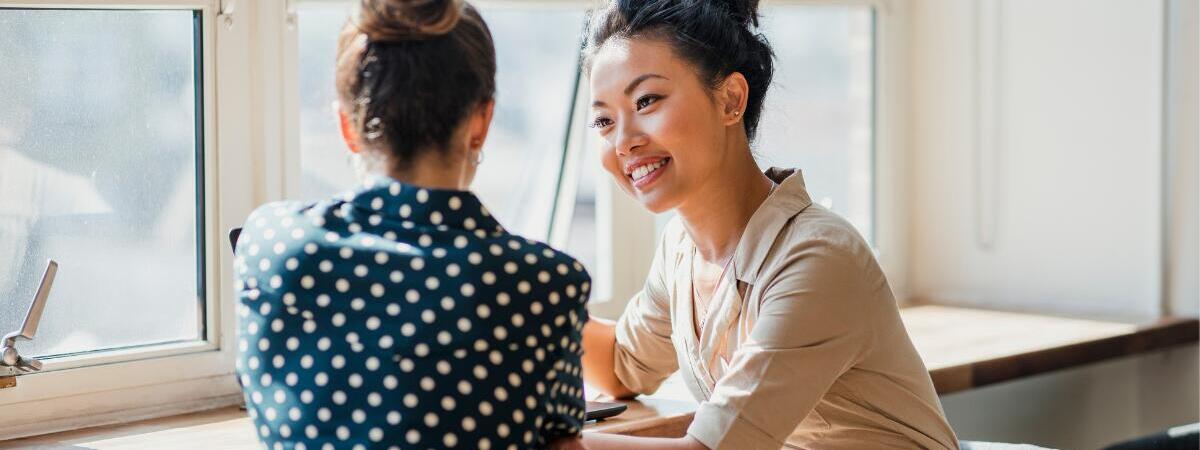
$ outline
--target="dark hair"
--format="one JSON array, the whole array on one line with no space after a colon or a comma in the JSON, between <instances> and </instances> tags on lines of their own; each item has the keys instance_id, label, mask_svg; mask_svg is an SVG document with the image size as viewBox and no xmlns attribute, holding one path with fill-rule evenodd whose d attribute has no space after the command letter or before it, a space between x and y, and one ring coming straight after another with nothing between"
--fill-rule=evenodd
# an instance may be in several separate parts
<instances>
[{"instance_id":1,"label":"dark hair","mask_svg":"<svg viewBox=\"0 0 1200 450\"><path fill-rule=\"evenodd\" d=\"M493 98L495 93L496 56L493 40L489 29L476 9L463 0L362 0L358 14L345 28L339 40L336 85L343 107L364 143L387 151L393 165L405 165L421 152L445 147L456 129L478 105Z\"/></svg>"},{"instance_id":2,"label":"dark hair","mask_svg":"<svg viewBox=\"0 0 1200 450\"><path fill-rule=\"evenodd\" d=\"M747 79L749 91L743 122L748 138L753 140L762 111L764 99L773 75L773 53L765 37L749 28L758 28L757 0L612 0L606 7L594 12L585 31L584 66L590 72L591 58L609 39L653 38L667 41L676 53L694 66L702 82L714 87L732 73L739 72Z\"/></svg>"}]
</instances>

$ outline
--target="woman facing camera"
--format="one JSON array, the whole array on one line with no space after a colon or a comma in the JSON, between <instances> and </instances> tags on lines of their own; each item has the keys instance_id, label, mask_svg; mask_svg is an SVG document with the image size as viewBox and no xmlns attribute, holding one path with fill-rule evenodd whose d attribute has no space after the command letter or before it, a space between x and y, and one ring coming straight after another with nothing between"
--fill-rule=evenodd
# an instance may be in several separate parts
<instances>
[{"instance_id":1,"label":"woman facing camera","mask_svg":"<svg viewBox=\"0 0 1200 450\"><path fill-rule=\"evenodd\" d=\"M685 438L647 439L589 435L582 440L588 448L777 449L958 448L927 371L907 335L887 281L870 248L846 220L811 202L799 170L759 170L750 149L772 76L772 49L753 28L757 26L757 0L618 0L593 15L583 56L590 71L593 125L603 139L602 163L618 185L651 212L674 211L678 214L663 235L645 285L615 324L595 320L584 326L584 372L588 382L619 398L652 393L677 369L700 405Z\"/></svg>"},{"instance_id":2,"label":"woman facing camera","mask_svg":"<svg viewBox=\"0 0 1200 450\"><path fill-rule=\"evenodd\" d=\"M263 206L250 215L237 248L237 275L241 306L238 369L248 409L262 441L271 448L319 449L458 448L499 449L544 447L557 438L578 435L585 414L579 363L589 277L576 260L545 245L508 233L468 189L479 165L492 116L496 66L492 36L477 10L465 2L449 0L365 0L339 38L336 79L342 131L348 148L364 160L371 173L363 185L339 197L314 204L279 203Z\"/></svg>"}]
</instances>

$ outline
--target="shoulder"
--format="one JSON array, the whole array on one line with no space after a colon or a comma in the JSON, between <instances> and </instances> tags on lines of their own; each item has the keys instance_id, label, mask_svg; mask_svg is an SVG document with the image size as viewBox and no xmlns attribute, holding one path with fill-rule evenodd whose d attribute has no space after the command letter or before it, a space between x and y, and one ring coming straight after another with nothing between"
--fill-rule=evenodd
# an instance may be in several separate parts
<instances>
[{"instance_id":1,"label":"shoulder","mask_svg":"<svg viewBox=\"0 0 1200 450\"><path fill-rule=\"evenodd\" d=\"M495 263L502 264L503 273L512 277L518 281L518 292L524 289L520 287L520 281L526 281L531 285L529 293L534 295L543 290L545 295L563 296L580 304L585 303L591 288L592 280L585 266L574 257L543 242L508 233L485 240L488 246L488 255L495 258Z\"/></svg>"},{"instance_id":2,"label":"shoulder","mask_svg":"<svg viewBox=\"0 0 1200 450\"><path fill-rule=\"evenodd\" d=\"M874 251L854 226L843 217L819 205L814 204L804 209L785 224L777 238L777 251L773 258L782 262L804 257L815 257L820 260L839 261L856 266L875 265Z\"/></svg>"},{"instance_id":3,"label":"shoulder","mask_svg":"<svg viewBox=\"0 0 1200 450\"><path fill-rule=\"evenodd\" d=\"M764 299L793 297L800 295L806 298L822 299L821 303L835 303L845 307L857 307L895 303L890 288L870 246L850 223L838 215L818 205L812 205L791 218L780 231L764 262L760 283Z\"/></svg>"},{"instance_id":4,"label":"shoulder","mask_svg":"<svg viewBox=\"0 0 1200 450\"><path fill-rule=\"evenodd\" d=\"M329 245L328 232L338 231L339 238L347 233L343 225L339 231L328 228L336 223L344 225L343 221L332 221L337 202L324 201L317 203L310 202L280 201L265 204L257 208L247 217L235 244L235 254L242 260L250 259L259 262L260 266L278 266L272 263L261 263L263 259L279 262L287 262L291 269L316 255L335 250Z\"/></svg>"},{"instance_id":5,"label":"shoulder","mask_svg":"<svg viewBox=\"0 0 1200 450\"><path fill-rule=\"evenodd\" d=\"M243 236L257 236L265 233L269 236L278 235L291 236L293 230L299 228L304 229L309 227L323 225L323 220L313 220L314 216L311 212L318 204L310 202L284 201L279 201L262 205L250 213L242 227Z\"/></svg>"}]
</instances>

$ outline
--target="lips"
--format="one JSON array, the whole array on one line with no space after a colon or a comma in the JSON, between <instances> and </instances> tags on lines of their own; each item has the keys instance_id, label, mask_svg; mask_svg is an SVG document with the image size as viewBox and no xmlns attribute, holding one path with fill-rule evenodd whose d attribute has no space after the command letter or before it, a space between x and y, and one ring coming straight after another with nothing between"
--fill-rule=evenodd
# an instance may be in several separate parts
<instances>
[{"instance_id":1,"label":"lips","mask_svg":"<svg viewBox=\"0 0 1200 450\"><path fill-rule=\"evenodd\" d=\"M636 170L643 168L650 165L671 159L670 157L664 156L646 156L626 161L623 168L624 174L627 176L633 176Z\"/></svg>"},{"instance_id":2,"label":"lips","mask_svg":"<svg viewBox=\"0 0 1200 450\"><path fill-rule=\"evenodd\" d=\"M634 187L639 189L643 189L648 186L660 176L672 162L672 159L668 157L652 157L636 160L626 165L626 175L631 181Z\"/></svg>"}]
</instances>

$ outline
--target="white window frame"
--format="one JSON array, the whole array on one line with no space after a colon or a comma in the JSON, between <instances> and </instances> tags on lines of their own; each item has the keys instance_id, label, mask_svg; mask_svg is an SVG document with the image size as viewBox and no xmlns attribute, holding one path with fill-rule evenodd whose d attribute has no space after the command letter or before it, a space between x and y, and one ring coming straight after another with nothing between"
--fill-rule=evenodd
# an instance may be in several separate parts
<instances>
[{"instance_id":1,"label":"white window frame","mask_svg":"<svg viewBox=\"0 0 1200 450\"><path fill-rule=\"evenodd\" d=\"M0 7L43 9L82 8L112 10L194 10L201 14L202 88L204 219L203 234L206 280L204 340L97 352L45 360L42 372L17 376L17 386L0 390L0 406L19 413L6 416L0 440L98 425L128 421L236 404L242 397L234 376L234 367L235 301L232 285L232 255L224 232L239 225L254 207L276 193L267 181L279 178L279 172L266 163L272 151L255 143L264 141L267 136L253 127L263 115L262 100L251 88L256 50L248 44L255 41L249 21L282 1L238 2L231 0L78 0L72 1L0 0Z\"/></svg>"}]
</instances>

